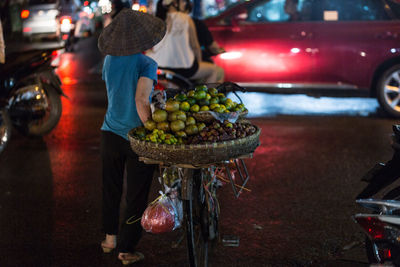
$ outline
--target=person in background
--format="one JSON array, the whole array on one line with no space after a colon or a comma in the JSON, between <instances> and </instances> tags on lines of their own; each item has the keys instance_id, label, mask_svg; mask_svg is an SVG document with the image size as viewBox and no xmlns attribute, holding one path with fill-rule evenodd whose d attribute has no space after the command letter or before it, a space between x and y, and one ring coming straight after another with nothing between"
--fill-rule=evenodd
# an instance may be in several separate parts
<instances>
[{"instance_id":1,"label":"person in background","mask_svg":"<svg viewBox=\"0 0 400 267\"><path fill-rule=\"evenodd\" d=\"M289 16L289 21L296 21L300 19L300 14L298 11L298 0L286 0L285 3L284 8L284 12L288 14Z\"/></svg>"},{"instance_id":2,"label":"person in background","mask_svg":"<svg viewBox=\"0 0 400 267\"><path fill-rule=\"evenodd\" d=\"M220 47L218 43L214 41L213 37L206 24L202 20L198 19L192 17L195 24L197 35L198 40L201 48L202 54L202 60L213 63L211 57L220 54L226 51ZM192 3L188 0L181 0L180 3L180 10L187 12L189 15L192 11Z\"/></svg>"},{"instance_id":3,"label":"person in background","mask_svg":"<svg viewBox=\"0 0 400 267\"><path fill-rule=\"evenodd\" d=\"M224 74L223 69L216 65L202 60L201 51L197 36L196 29L193 21L189 15L185 12L180 11L179 0L158 0L156 12L156 16L167 22L167 32L163 40L152 49L146 52L147 55L155 60L161 68L170 70L183 76L189 79L198 80L208 83L221 83L224 79Z\"/></svg>"},{"instance_id":4,"label":"person in background","mask_svg":"<svg viewBox=\"0 0 400 267\"><path fill-rule=\"evenodd\" d=\"M140 219L147 206L147 200L152 180L155 165L148 165L139 161L138 155L131 150L127 134L133 128L143 125L151 116L149 99L154 85L157 81L157 62L143 54L145 50L149 49L162 40L166 30L165 23L152 15L124 8L102 32L98 40L99 50L105 55L102 77L106 84L108 105L101 131L101 149L103 185L103 229L105 233L105 240L100 243L104 252L109 253L116 247L119 253L118 258L124 264L130 264L141 260L145 257L135 249L142 235ZM123 179L125 168L127 189L126 200L126 207L123 222L119 230L120 205L123 189ZM117 233L120 237L117 243Z\"/></svg>"}]
</instances>

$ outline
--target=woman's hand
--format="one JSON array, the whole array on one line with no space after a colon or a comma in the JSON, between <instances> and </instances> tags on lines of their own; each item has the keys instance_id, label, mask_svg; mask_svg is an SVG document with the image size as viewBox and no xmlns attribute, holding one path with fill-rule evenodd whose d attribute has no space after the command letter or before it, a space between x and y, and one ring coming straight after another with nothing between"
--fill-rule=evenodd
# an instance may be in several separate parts
<instances>
[{"instance_id":1,"label":"woman's hand","mask_svg":"<svg viewBox=\"0 0 400 267\"><path fill-rule=\"evenodd\" d=\"M140 118L143 124L151 117L150 103L149 100L153 85L153 80L149 78L145 77L140 77L137 84L135 99L137 111Z\"/></svg>"}]
</instances>

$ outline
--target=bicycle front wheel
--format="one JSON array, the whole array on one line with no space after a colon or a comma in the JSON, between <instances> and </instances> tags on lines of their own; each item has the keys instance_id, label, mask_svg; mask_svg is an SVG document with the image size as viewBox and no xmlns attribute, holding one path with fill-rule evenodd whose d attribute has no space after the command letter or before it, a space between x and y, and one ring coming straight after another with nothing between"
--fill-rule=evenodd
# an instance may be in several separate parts
<instances>
[{"instance_id":1,"label":"bicycle front wheel","mask_svg":"<svg viewBox=\"0 0 400 267\"><path fill-rule=\"evenodd\" d=\"M187 187L189 199L184 201L186 217L187 245L190 266L195 267L204 267L208 266L208 251L209 247L208 216L207 204L206 204L201 182L201 176L200 172L196 170L192 175L192 179L188 179L188 183Z\"/></svg>"}]
</instances>

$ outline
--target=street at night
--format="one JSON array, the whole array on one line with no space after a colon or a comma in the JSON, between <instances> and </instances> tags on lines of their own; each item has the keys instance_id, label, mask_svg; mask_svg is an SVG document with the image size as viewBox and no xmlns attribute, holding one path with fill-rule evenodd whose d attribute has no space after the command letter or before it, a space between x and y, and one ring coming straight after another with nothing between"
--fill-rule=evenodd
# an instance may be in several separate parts
<instances>
[{"instance_id":1,"label":"street at night","mask_svg":"<svg viewBox=\"0 0 400 267\"><path fill-rule=\"evenodd\" d=\"M368 266L363 243L365 238L361 229L352 219L352 215L363 210L355 202L355 197L365 185L360 179L376 163L389 160L392 154L391 141L392 125L399 121L382 115L376 100L365 98L314 98L301 95L279 95L249 92L240 95L248 108L250 121L261 128L260 145L255 152L252 159L245 159L251 177L246 186L250 191L243 191L237 200L234 195L230 184L226 184L218 191L221 211L220 228L221 236L233 235L239 238L239 247L224 246L221 242L215 247L210 259L211 266ZM67 96L62 98L63 111L60 121L55 129L43 137L27 137L13 130L10 142L0 157L0 266L122 266L115 253L103 254L99 244L104 237L101 228L101 186L100 129L107 106L105 85L101 78L102 57L97 49L96 36L78 42L74 52L62 54L57 72L63 83L62 88ZM137 248L147 258L136 266L188 266L185 242L176 244L183 232L178 230L171 233L158 235L145 233ZM154 179L149 202L157 198L160 184Z\"/></svg>"}]
</instances>

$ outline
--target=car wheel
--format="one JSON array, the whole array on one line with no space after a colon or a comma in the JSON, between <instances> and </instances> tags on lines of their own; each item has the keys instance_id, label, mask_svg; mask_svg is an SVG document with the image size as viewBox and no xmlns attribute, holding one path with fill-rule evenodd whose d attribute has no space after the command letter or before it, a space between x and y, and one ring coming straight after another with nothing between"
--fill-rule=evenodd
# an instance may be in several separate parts
<instances>
[{"instance_id":1,"label":"car wheel","mask_svg":"<svg viewBox=\"0 0 400 267\"><path fill-rule=\"evenodd\" d=\"M380 78L377 87L377 97L380 104L386 112L390 115L395 117L400 118L400 65L395 65L384 72Z\"/></svg>"}]
</instances>

